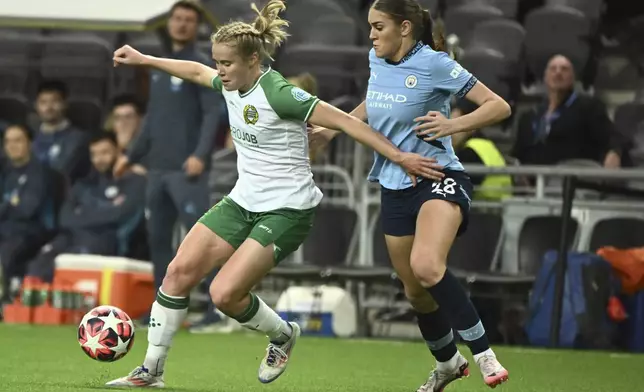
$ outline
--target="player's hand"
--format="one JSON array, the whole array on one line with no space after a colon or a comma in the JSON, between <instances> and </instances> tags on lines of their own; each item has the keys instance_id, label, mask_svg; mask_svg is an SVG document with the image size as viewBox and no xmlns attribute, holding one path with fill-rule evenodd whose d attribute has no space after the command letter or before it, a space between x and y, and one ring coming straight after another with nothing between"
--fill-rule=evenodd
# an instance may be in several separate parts
<instances>
[{"instance_id":1,"label":"player's hand","mask_svg":"<svg viewBox=\"0 0 644 392\"><path fill-rule=\"evenodd\" d=\"M190 177L195 177L199 176L204 171L205 165L203 161L199 158L195 156L190 156L184 163L183 167L186 174Z\"/></svg>"},{"instance_id":2,"label":"player's hand","mask_svg":"<svg viewBox=\"0 0 644 392\"><path fill-rule=\"evenodd\" d=\"M120 178L128 169L130 165L130 164L129 160L127 156L123 155L124 156L119 157L116 162L113 168L113 174L115 178Z\"/></svg>"},{"instance_id":3,"label":"player's hand","mask_svg":"<svg viewBox=\"0 0 644 392\"><path fill-rule=\"evenodd\" d=\"M402 158L399 163L401 167L403 167L410 177L414 187L417 183L417 176L418 176L435 181L439 181L443 179L444 175L442 172L443 167L437 163L436 159L424 157L413 153L403 153Z\"/></svg>"},{"instance_id":4,"label":"player's hand","mask_svg":"<svg viewBox=\"0 0 644 392\"><path fill-rule=\"evenodd\" d=\"M147 174L147 169L143 166L139 164L135 164L130 167L132 172L139 175L144 176Z\"/></svg>"},{"instance_id":5,"label":"player's hand","mask_svg":"<svg viewBox=\"0 0 644 392\"><path fill-rule=\"evenodd\" d=\"M119 195L113 200L113 204L114 206L118 206L122 205L125 201L126 197L125 195Z\"/></svg>"},{"instance_id":6,"label":"player's hand","mask_svg":"<svg viewBox=\"0 0 644 392\"><path fill-rule=\"evenodd\" d=\"M141 53L128 45L125 45L115 51L113 57L114 68L121 64L128 65L143 65L146 58L146 56Z\"/></svg>"},{"instance_id":7,"label":"player's hand","mask_svg":"<svg viewBox=\"0 0 644 392\"><path fill-rule=\"evenodd\" d=\"M424 116L418 117L414 119L414 122L419 122L420 124L413 128L417 133L418 136L424 136L423 140L428 142L447 136L451 135L460 131L457 127L454 120L446 118L441 112L431 111Z\"/></svg>"},{"instance_id":8,"label":"player's hand","mask_svg":"<svg viewBox=\"0 0 644 392\"><path fill-rule=\"evenodd\" d=\"M326 147L336 134L336 132L322 127L313 127L311 128L307 128L308 133L309 149L316 152Z\"/></svg>"}]
</instances>

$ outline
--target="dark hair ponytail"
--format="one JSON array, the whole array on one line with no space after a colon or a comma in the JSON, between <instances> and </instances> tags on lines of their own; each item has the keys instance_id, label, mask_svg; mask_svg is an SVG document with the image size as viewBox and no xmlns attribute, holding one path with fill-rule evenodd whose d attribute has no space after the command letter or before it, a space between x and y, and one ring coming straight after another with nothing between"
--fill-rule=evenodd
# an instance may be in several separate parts
<instances>
[{"instance_id":1,"label":"dark hair ponytail","mask_svg":"<svg viewBox=\"0 0 644 392\"><path fill-rule=\"evenodd\" d=\"M443 26L442 22L436 22L432 19L430 11L423 9L418 0L377 0L373 3L372 8L386 14L396 22L400 24L405 20L411 21L414 29L414 39L422 41L436 51L443 51L447 52Z\"/></svg>"},{"instance_id":2,"label":"dark hair ponytail","mask_svg":"<svg viewBox=\"0 0 644 392\"><path fill-rule=\"evenodd\" d=\"M441 21L435 22L433 19L429 10L425 9L422 13L423 19L423 31L421 38L425 44L429 45L433 50L438 51L446 51L446 43L444 33L444 27Z\"/></svg>"}]
</instances>

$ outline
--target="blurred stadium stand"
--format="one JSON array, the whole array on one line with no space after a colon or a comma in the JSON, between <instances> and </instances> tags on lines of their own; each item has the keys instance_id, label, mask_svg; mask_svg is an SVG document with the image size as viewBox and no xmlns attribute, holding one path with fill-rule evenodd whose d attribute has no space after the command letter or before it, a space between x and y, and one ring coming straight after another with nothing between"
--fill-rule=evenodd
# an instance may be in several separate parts
<instances>
[{"instance_id":1,"label":"blurred stadium stand","mask_svg":"<svg viewBox=\"0 0 644 392\"><path fill-rule=\"evenodd\" d=\"M443 20L448 34L455 37L461 63L519 111L533 107L542 90L541 79L549 57L562 53L571 59L583 85L582 92L602 97L613 115L618 131L630 140L644 132L644 46L641 42L644 20L635 13L622 15L624 30L605 32L603 22L608 2L600 0L556 0L534 1L504 0L421 0L422 4ZM164 54L163 17L174 0L104 2L103 8L92 2L66 1L51 7L34 6L34 0L5 3L0 11L0 119L8 123L29 121L37 82L51 78L65 81L70 91L69 118L77 126L91 131L102 128L106 104L116 93L129 92L144 96L145 75L133 69L114 69L111 62L112 50L125 42L149 54ZM400 288L392 283L392 274L380 226L378 189L364 180L373 154L345 138L337 138L313 174L326 195L311 236L300 251L277 269L269 280L306 281L359 281L386 285L390 293L399 293ZM535 185L526 190L515 187L516 197L493 203L475 201L468 234L457 240L449 257L450 263L475 293L478 284L521 285L525 295L546 251L558 247L561 201L560 177L563 169L525 170L520 175L533 177ZM349 111L363 100L369 74L368 53L370 46L366 18L368 2L357 0L289 0L285 17L291 22L289 41L279 50L274 67L288 77L308 71L318 79L319 96ZM580 193L574 208L575 223L570 226L570 249L594 251L602 245L644 246L644 205L643 201L587 200ZM235 152L223 150L216 152L212 177L213 201L219 200L235 184ZM204 8L210 15L205 22L252 18L249 0L203 0ZM513 125L504 133L493 127L482 131L501 146L512 145ZM608 177L605 170L588 168L568 174L603 179ZM213 27L205 23L199 48L210 55L208 36ZM643 181L644 174L631 170L620 179ZM356 296L369 296L369 290L361 287ZM483 167L466 167L474 171L487 172Z\"/></svg>"}]
</instances>

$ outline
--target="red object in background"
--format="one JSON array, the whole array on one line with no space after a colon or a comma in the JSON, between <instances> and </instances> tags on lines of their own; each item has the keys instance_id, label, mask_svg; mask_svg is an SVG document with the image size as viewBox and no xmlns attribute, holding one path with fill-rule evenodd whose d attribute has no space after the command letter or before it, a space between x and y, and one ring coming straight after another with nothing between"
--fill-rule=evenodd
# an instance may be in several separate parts
<instances>
[{"instance_id":1,"label":"red object in background","mask_svg":"<svg viewBox=\"0 0 644 392\"><path fill-rule=\"evenodd\" d=\"M619 323L622 322L628 318L628 316L622 303L616 296L611 296L608 301L607 312L612 321Z\"/></svg>"}]
</instances>

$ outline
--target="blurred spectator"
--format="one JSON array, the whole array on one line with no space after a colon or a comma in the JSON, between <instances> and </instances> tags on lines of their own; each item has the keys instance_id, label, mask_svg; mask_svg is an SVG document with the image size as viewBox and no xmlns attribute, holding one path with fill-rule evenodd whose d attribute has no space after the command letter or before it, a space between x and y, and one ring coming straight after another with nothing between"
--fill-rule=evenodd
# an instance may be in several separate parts
<instances>
[{"instance_id":1,"label":"blurred spectator","mask_svg":"<svg viewBox=\"0 0 644 392\"><path fill-rule=\"evenodd\" d=\"M292 77L287 78L287 81L295 86L300 88L313 95L317 95L317 81L315 77L310 73L306 72Z\"/></svg>"},{"instance_id":2,"label":"blurred spectator","mask_svg":"<svg viewBox=\"0 0 644 392\"><path fill-rule=\"evenodd\" d=\"M506 161L501 152L493 141L485 137L479 130L471 132L466 132L452 135L452 143L459 159L467 167L468 163L488 166L489 167L506 167ZM505 198L511 196L512 178L510 175L470 175L472 183L475 187L474 199L478 200L497 201ZM452 111L451 117L454 118L467 114L474 110L476 106L468 102L458 102Z\"/></svg>"},{"instance_id":3,"label":"blurred spectator","mask_svg":"<svg viewBox=\"0 0 644 392\"><path fill-rule=\"evenodd\" d=\"M6 164L7 160L3 149L0 149L0 171L1 169L2 171ZM9 123L1 119L0 120L0 137L3 137L5 130L9 127Z\"/></svg>"},{"instance_id":4,"label":"blurred spectator","mask_svg":"<svg viewBox=\"0 0 644 392\"><path fill-rule=\"evenodd\" d=\"M142 131L127 154L117 165L115 172L120 173L130 164L141 163L145 156L148 175L146 202L147 226L150 254L153 263L156 287L160 287L168 265L173 257L173 234L177 218L189 229L209 207L208 173L221 113L222 95L214 90L188 82L159 71L152 71L147 112ZM167 30L171 43L171 53L167 53L168 58L196 61L206 64L212 63L198 49L195 42L201 15L201 7L193 1L182 0L174 4L170 11Z\"/></svg>"},{"instance_id":5,"label":"blurred spectator","mask_svg":"<svg viewBox=\"0 0 644 392\"><path fill-rule=\"evenodd\" d=\"M565 160L578 159L594 160L608 168L621 167L621 153L623 142L615 130L602 102L595 98L579 94L574 89L575 75L572 63L565 56L557 55L550 59L545 71L544 80L548 93L546 101L534 110L523 115L520 119L513 154L523 164L556 164Z\"/></svg>"},{"instance_id":6,"label":"blurred spectator","mask_svg":"<svg viewBox=\"0 0 644 392\"><path fill-rule=\"evenodd\" d=\"M126 152L132 148L135 139L138 135L141 129L142 119L145 113L142 105L134 95L126 94L115 97L112 101L110 112L105 128L115 133L120 152Z\"/></svg>"},{"instance_id":7,"label":"blurred spectator","mask_svg":"<svg viewBox=\"0 0 644 392\"><path fill-rule=\"evenodd\" d=\"M89 167L89 158L87 150L88 135L72 126L65 114L67 106L67 90L64 83L57 81L45 81L39 86L35 106L40 123L39 129L35 136L33 147L34 153L37 158L65 176L72 182L86 174Z\"/></svg>"},{"instance_id":8,"label":"blurred spectator","mask_svg":"<svg viewBox=\"0 0 644 392\"><path fill-rule=\"evenodd\" d=\"M62 253L83 253L105 255L127 255L130 236L138 225L143 221L145 177L130 172L118 179L113 179L112 170L119 153L116 136L112 133L104 132L93 136L89 148L91 157L92 167L90 174L75 183L68 198L62 207L60 219L60 233L49 243L44 246L34 260L29 263L29 275L38 277L50 283L53 278L55 257Z\"/></svg>"},{"instance_id":9,"label":"blurred spectator","mask_svg":"<svg viewBox=\"0 0 644 392\"><path fill-rule=\"evenodd\" d=\"M13 293L17 291L25 271L26 261L35 254L34 249L38 249L47 240L46 236L54 227L54 215L52 198L48 197L50 185L51 174L47 166L33 158L31 150L31 135L25 126L13 125L7 128L4 133L4 151L7 158L7 162L2 174L2 190L3 198L0 207L0 260L2 267L4 288L2 302L8 301Z\"/></svg>"},{"instance_id":10,"label":"blurred spectator","mask_svg":"<svg viewBox=\"0 0 644 392\"><path fill-rule=\"evenodd\" d=\"M131 149L137 136L140 132L145 112L143 106L137 98L133 95L121 95L113 98L111 111L108 119L105 128L115 133L120 153L125 155ZM131 166L131 170L136 173L142 175L148 174L145 165L145 160L143 157L140 164L135 164Z\"/></svg>"}]
</instances>

